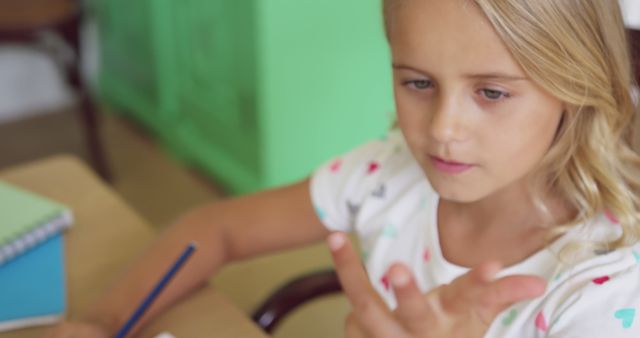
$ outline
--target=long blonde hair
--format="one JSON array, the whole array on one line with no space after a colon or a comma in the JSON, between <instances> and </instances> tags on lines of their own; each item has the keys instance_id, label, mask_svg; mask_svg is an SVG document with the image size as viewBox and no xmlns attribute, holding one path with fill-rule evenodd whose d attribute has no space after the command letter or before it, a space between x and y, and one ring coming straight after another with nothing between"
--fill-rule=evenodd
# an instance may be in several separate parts
<instances>
[{"instance_id":1,"label":"long blonde hair","mask_svg":"<svg viewBox=\"0 0 640 338\"><path fill-rule=\"evenodd\" d=\"M640 238L640 158L632 149L634 125L637 107L632 98L633 79L629 48L618 0L507 0L474 0L475 4L482 10L515 59L533 81L566 104L567 108L555 141L535 172L532 182L544 183L542 190L538 188L534 192L536 201L543 190L555 192L579 212L569 224L553 228L552 233L559 234L604 212L614 214L622 228L622 236L613 241L599 244L607 249L614 249L637 242ZM387 37L393 25L393 12L404 0L382 0ZM545 209L543 203L538 203L540 208Z\"/></svg>"}]
</instances>

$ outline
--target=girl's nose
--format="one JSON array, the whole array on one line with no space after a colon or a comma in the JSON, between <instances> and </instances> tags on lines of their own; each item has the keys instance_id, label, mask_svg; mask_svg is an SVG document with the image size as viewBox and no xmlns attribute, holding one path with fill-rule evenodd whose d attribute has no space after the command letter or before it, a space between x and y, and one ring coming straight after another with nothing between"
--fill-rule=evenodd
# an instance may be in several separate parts
<instances>
[{"instance_id":1,"label":"girl's nose","mask_svg":"<svg viewBox=\"0 0 640 338\"><path fill-rule=\"evenodd\" d=\"M441 143L459 142L464 141L466 137L466 133L464 125L464 115L461 110L461 107L451 100L443 100L441 103L431 114L429 129L430 135L436 142Z\"/></svg>"}]
</instances>

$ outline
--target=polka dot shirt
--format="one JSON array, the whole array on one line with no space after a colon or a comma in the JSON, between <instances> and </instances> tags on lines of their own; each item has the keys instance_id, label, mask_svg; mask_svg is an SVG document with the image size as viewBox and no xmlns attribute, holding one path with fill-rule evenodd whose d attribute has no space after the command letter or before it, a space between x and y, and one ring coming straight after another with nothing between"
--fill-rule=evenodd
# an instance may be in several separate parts
<instances>
[{"instance_id":1,"label":"polka dot shirt","mask_svg":"<svg viewBox=\"0 0 640 338\"><path fill-rule=\"evenodd\" d=\"M311 180L312 201L319 216L328 229L334 231L355 232L360 243L362 258L374 288L392 309L397 305L385 273L392 263L402 262L411 267L423 292L435 287L447 283L467 272L468 268L449 263L441 252L437 224L437 208L439 197L410 153L400 132L393 130L387 137L367 143L344 155L334 159L317 170ZM499 315L491 325L485 337L506 337L519 338L538 337L587 338L640 337L640 245L609 251L582 249L572 254L568 265L566 256L560 261L558 254L567 244L615 238L621 231L612 215L604 214L592 220L577 226L542 250L520 262L504 269L499 275L528 274L540 276L548 280L547 290L542 297L516 304Z\"/></svg>"}]
</instances>

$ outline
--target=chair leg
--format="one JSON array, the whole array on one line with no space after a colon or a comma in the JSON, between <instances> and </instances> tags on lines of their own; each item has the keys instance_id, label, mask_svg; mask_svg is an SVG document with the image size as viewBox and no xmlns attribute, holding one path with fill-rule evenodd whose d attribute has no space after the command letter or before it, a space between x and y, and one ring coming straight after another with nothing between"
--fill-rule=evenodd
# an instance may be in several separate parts
<instances>
[{"instance_id":1,"label":"chair leg","mask_svg":"<svg viewBox=\"0 0 640 338\"><path fill-rule=\"evenodd\" d=\"M81 111L80 112L80 117L84 126L85 138L89 152L90 159L96 172L107 182L111 182L113 177L109 167L105 152L103 143L100 136L99 121L99 117L95 110L95 107L89 95L86 91L82 91L79 98Z\"/></svg>"},{"instance_id":2,"label":"chair leg","mask_svg":"<svg viewBox=\"0 0 640 338\"><path fill-rule=\"evenodd\" d=\"M82 54L80 40L81 15L80 13L61 28L61 35L74 51L75 55L75 61L67 68L66 75L68 81L75 90L78 96L80 111L80 118L84 131L84 136L91 163L95 170L102 178L108 182L112 180L113 176L109 167L100 133L100 121L88 87L81 75Z\"/></svg>"}]
</instances>

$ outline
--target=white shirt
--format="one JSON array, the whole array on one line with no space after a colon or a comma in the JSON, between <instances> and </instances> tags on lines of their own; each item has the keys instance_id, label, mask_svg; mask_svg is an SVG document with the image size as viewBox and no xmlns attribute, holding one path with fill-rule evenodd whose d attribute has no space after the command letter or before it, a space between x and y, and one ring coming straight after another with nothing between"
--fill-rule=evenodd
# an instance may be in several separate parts
<instances>
[{"instance_id":1,"label":"white shirt","mask_svg":"<svg viewBox=\"0 0 640 338\"><path fill-rule=\"evenodd\" d=\"M315 208L326 227L333 231L355 232L359 240L365 265L372 285L391 308L395 308L396 302L385 273L393 262L403 262L412 269L421 290L425 291L452 280L467 272L468 268L449 263L443 256L440 248L437 221L438 195L431 187L423 172L410 153L400 132L392 131L386 139L370 142L330 162L316 171L311 180L311 194ZM607 252L598 252L585 248L569 257L573 264L562 264L557 253L567 244L577 241L610 239L620 235L620 227L604 214L586 223L578 225L547 247L524 260L501 271L499 277L516 274L539 275L548 281L547 291L541 297L516 304L499 315L492 324L485 337L508 337L517 338L540 337L567 338L640 337L640 245Z\"/></svg>"}]
</instances>

